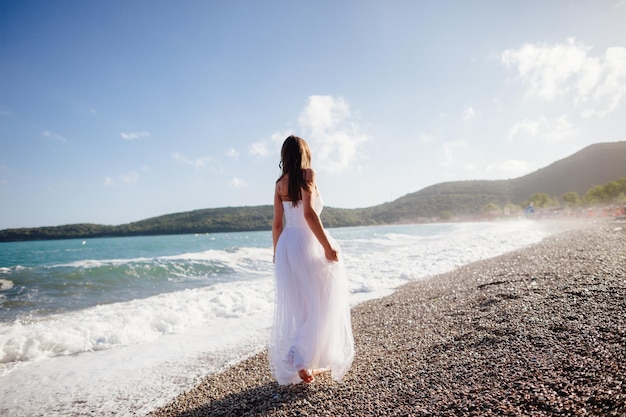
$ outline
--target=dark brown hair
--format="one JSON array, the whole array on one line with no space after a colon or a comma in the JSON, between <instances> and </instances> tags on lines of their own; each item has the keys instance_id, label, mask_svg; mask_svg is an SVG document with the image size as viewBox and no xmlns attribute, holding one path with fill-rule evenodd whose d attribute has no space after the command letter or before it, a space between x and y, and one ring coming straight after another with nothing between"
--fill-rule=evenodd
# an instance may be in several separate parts
<instances>
[{"instance_id":1,"label":"dark brown hair","mask_svg":"<svg viewBox=\"0 0 626 417\"><path fill-rule=\"evenodd\" d=\"M307 183L305 176L305 170L311 167L311 154L310 149L305 140L297 136L291 135L284 140L281 151L281 161L280 165L282 170L281 178L288 174L288 195L293 207L297 206L302 198L301 190L303 189L310 191L310 184Z\"/></svg>"}]
</instances>

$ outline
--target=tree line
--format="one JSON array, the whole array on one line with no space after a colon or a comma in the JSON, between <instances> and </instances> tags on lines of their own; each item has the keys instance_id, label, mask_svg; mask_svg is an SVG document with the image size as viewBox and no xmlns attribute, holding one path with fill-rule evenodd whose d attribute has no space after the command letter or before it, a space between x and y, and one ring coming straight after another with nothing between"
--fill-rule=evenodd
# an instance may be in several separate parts
<instances>
[{"instance_id":1,"label":"tree line","mask_svg":"<svg viewBox=\"0 0 626 417\"><path fill-rule=\"evenodd\" d=\"M590 188L582 195L572 191L562 194L560 198L543 193L534 193L520 206L512 204L506 204L502 209L514 212L519 211L532 204L535 208L565 207L570 208L583 207L604 204L626 204L626 177L601 185L597 185ZM501 209L496 203L488 203L483 210L485 212L494 212Z\"/></svg>"}]
</instances>

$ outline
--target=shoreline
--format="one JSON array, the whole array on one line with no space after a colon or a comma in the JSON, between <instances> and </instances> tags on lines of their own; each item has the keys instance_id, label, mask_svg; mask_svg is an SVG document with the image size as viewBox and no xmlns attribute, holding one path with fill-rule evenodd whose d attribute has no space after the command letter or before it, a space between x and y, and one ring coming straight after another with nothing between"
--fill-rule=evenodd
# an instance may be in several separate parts
<instances>
[{"instance_id":1,"label":"shoreline","mask_svg":"<svg viewBox=\"0 0 626 417\"><path fill-rule=\"evenodd\" d=\"M616 222L598 222L573 231L556 234L539 243L500 256L459 267L453 271L399 287L389 296L363 302L351 309L356 351L354 363L343 381L337 384L324 374L309 385L278 386L270 375L266 350L220 373L207 376L196 387L148 415L152 417L205 415L334 415L623 415L626 411L626 309L626 224Z\"/></svg>"}]
</instances>

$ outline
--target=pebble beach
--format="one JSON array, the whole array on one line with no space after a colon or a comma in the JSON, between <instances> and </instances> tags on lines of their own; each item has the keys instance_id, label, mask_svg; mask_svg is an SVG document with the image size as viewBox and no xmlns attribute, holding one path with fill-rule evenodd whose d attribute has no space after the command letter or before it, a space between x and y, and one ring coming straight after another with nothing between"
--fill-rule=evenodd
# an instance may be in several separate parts
<instances>
[{"instance_id":1,"label":"pebble beach","mask_svg":"<svg viewBox=\"0 0 626 417\"><path fill-rule=\"evenodd\" d=\"M198 386L151 413L150 417L181 416L585 416L626 416L626 222L622 220L588 221L575 229L554 235L537 244L493 258L463 266L454 271L402 286L389 296L361 303L352 309L352 322L356 348L355 362L341 383L334 382L329 375L320 374L312 384L280 386L271 377L266 352L253 356L219 374L209 375Z\"/></svg>"}]
</instances>

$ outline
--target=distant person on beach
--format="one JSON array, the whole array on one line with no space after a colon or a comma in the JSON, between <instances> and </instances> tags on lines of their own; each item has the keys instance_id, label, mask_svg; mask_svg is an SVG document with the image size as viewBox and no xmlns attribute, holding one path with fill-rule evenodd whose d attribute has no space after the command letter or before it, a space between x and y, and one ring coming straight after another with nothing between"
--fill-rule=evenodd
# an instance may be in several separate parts
<instances>
[{"instance_id":1,"label":"distant person on beach","mask_svg":"<svg viewBox=\"0 0 626 417\"><path fill-rule=\"evenodd\" d=\"M311 167L311 152L308 145L302 138L290 136L283 142L280 165L282 172L275 185L274 201L273 240L276 285L274 318L269 351L269 359L272 373L279 384L284 385L302 382L311 383L316 375L329 370L333 379L339 382L351 366L354 355L354 344L352 334L346 275L338 244L326 232L320 219L323 203L315 179L315 172Z\"/></svg>"}]
</instances>

